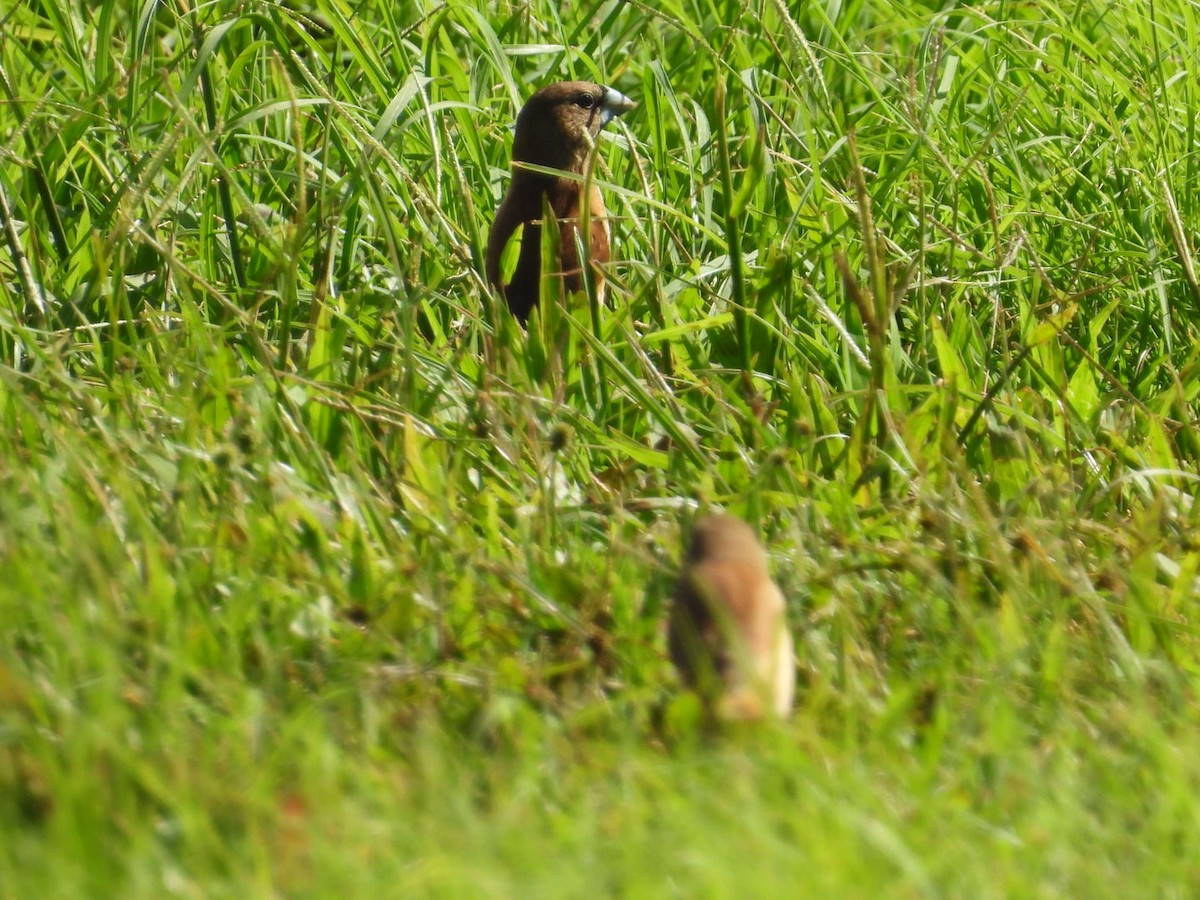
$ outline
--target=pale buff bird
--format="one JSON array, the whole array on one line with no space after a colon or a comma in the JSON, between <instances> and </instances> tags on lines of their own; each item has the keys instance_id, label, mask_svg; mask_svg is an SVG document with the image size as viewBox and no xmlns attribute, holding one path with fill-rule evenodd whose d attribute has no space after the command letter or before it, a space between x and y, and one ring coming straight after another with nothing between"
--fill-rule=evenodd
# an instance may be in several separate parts
<instances>
[{"instance_id":1,"label":"pale buff bird","mask_svg":"<svg viewBox=\"0 0 1200 900\"><path fill-rule=\"evenodd\" d=\"M707 709L723 720L759 719L767 712L786 717L792 707L795 679L793 642L786 623L784 597L768 573L767 557L753 530L743 521L729 514L708 515L694 524L681 575L675 586L669 620L669 650L684 682L699 694Z\"/></svg>"}]
</instances>

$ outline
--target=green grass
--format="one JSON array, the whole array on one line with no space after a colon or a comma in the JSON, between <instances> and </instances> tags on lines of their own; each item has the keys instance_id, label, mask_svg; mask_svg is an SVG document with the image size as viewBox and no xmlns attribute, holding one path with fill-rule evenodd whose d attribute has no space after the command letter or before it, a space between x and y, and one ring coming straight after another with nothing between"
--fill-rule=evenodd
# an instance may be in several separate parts
<instances>
[{"instance_id":1,"label":"green grass","mask_svg":"<svg viewBox=\"0 0 1200 900\"><path fill-rule=\"evenodd\" d=\"M1200 633L1197 629L1200 303L1196 126L1199 8L1191 3L784 4L425 4L302 2L191 5L40 0L0 10L0 896L1195 896L1200 889ZM602 79L641 103L609 129L600 170L616 235L607 310L575 297L522 335L482 285L483 241L507 178L511 121L535 86L569 76ZM727 507L760 527L789 602L802 677L795 717L785 725L706 738L664 659L663 608L688 521L705 504Z\"/></svg>"}]
</instances>

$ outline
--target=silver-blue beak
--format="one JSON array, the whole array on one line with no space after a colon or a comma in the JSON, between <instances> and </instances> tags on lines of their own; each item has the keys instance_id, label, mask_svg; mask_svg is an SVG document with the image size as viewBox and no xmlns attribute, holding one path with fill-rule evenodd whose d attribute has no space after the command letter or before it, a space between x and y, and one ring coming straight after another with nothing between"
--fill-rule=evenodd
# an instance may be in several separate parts
<instances>
[{"instance_id":1,"label":"silver-blue beak","mask_svg":"<svg viewBox=\"0 0 1200 900\"><path fill-rule=\"evenodd\" d=\"M637 103L633 101L615 89L605 86L601 104L601 125L605 125L614 118L636 107Z\"/></svg>"}]
</instances>

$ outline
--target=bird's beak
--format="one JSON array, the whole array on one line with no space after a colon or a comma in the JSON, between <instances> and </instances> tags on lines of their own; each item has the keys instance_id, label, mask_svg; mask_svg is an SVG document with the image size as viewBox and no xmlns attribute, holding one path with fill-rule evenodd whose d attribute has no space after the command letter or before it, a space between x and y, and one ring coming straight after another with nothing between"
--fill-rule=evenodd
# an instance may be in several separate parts
<instances>
[{"instance_id":1,"label":"bird's beak","mask_svg":"<svg viewBox=\"0 0 1200 900\"><path fill-rule=\"evenodd\" d=\"M605 125L614 118L636 107L637 103L633 101L618 91L610 87L605 87L601 107L601 126Z\"/></svg>"}]
</instances>

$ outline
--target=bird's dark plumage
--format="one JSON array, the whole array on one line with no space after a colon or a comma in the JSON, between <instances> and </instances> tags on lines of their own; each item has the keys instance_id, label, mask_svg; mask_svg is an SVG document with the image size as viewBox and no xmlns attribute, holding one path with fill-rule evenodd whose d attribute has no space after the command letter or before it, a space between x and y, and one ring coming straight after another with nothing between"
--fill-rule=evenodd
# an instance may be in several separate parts
<instances>
[{"instance_id":1,"label":"bird's dark plumage","mask_svg":"<svg viewBox=\"0 0 1200 900\"><path fill-rule=\"evenodd\" d=\"M512 182L496 214L487 245L486 272L488 281L502 291L512 313L523 323L539 300L542 264L540 222L546 200L560 224L560 265L555 268L562 275L565 292L582 289L582 270L576 246L575 231L584 207L584 181L532 171L520 166L522 162L583 176L594 141L607 122L634 107L635 103L614 89L590 81L557 82L540 89L527 101L518 116L514 137ZM605 264L610 256L605 206L598 186L592 185L587 197L590 261ZM525 225L516 269L508 285L502 284L501 256L508 241L521 225Z\"/></svg>"},{"instance_id":2,"label":"bird's dark plumage","mask_svg":"<svg viewBox=\"0 0 1200 900\"><path fill-rule=\"evenodd\" d=\"M791 710L795 677L792 640L786 624L784 597L768 574L767 557L750 526L734 516L721 514L703 517L694 526L681 575L675 586L669 620L669 649L682 678L720 718L753 720L768 710L783 717Z\"/></svg>"}]
</instances>

